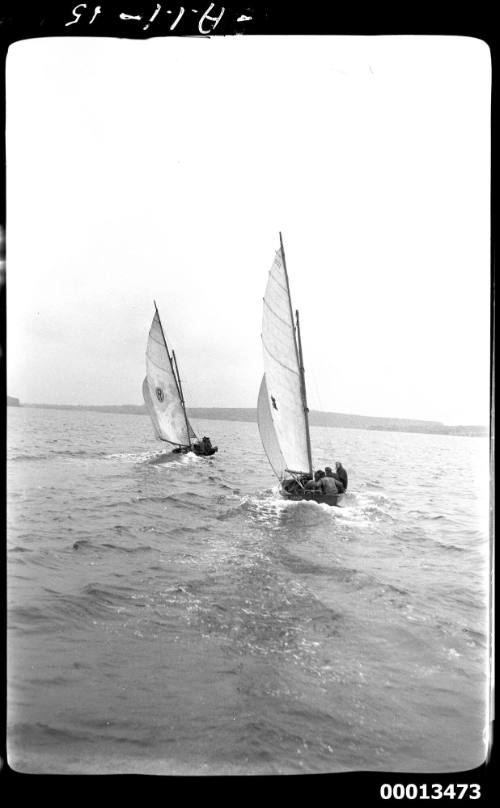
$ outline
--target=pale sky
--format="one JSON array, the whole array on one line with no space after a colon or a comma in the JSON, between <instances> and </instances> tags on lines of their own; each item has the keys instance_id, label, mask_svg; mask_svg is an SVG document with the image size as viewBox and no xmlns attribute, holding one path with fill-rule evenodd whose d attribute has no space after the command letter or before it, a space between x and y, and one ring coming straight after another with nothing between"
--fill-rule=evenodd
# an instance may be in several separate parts
<instances>
[{"instance_id":1,"label":"pale sky","mask_svg":"<svg viewBox=\"0 0 500 808\"><path fill-rule=\"evenodd\" d=\"M489 416L490 154L491 59L487 44L474 38L430 36L153 38L145 41L104 38L44 38L14 43L7 56L7 392L25 403L141 404L146 342L156 299L169 344L176 351L188 406L255 407L263 368L261 341L262 296L282 230L293 302L300 314L309 407L326 411L443 421L448 424L487 424Z\"/></svg>"}]
</instances>

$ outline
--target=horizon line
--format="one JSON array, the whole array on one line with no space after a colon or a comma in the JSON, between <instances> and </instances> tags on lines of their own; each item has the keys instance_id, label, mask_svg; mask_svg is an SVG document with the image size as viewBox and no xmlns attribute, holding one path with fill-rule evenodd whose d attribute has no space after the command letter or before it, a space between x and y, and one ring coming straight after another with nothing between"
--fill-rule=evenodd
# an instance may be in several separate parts
<instances>
[{"instance_id":1,"label":"horizon line","mask_svg":"<svg viewBox=\"0 0 500 808\"><path fill-rule=\"evenodd\" d=\"M435 419L411 417L407 416L392 416L368 415L357 413L350 413L328 410L310 409L309 412L313 414L340 416L351 418L370 419L375 419L391 421L403 421L437 425L449 428L466 427L471 427L489 429L489 424L473 423L462 423L450 424ZM145 404L68 404L64 403L52 404L44 402L28 402L22 403L20 399L13 396L6 397L18 401L20 407L61 408L79 408L86 409L103 408L122 409L128 407L135 409L145 409ZM243 406L233 407L215 405L203 406L191 406L187 405L187 410L248 410L256 412L257 406Z\"/></svg>"}]
</instances>

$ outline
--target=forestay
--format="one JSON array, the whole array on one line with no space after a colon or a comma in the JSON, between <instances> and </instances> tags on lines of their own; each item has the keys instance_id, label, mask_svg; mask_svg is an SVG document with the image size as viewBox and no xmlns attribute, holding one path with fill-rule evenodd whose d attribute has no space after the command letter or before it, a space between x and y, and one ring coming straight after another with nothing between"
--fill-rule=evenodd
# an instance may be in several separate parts
<instances>
[{"instance_id":1,"label":"forestay","mask_svg":"<svg viewBox=\"0 0 500 808\"><path fill-rule=\"evenodd\" d=\"M159 439L181 445L188 445L196 436L185 415L177 382L170 357L163 334L157 310L154 316L149 334L146 353L146 377L143 383L143 394L146 406L152 420L156 435Z\"/></svg>"},{"instance_id":2,"label":"forestay","mask_svg":"<svg viewBox=\"0 0 500 808\"><path fill-rule=\"evenodd\" d=\"M285 469L305 472L309 471L306 424L294 324L286 274L281 250L278 250L270 271L264 299L262 335L265 375L258 399L267 394L267 411L259 405L259 428L266 453L277 476L282 479ZM274 432L274 440L270 438L271 426ZM281 459L275 450L277 444Z\"/></svg>"}]
</instances>

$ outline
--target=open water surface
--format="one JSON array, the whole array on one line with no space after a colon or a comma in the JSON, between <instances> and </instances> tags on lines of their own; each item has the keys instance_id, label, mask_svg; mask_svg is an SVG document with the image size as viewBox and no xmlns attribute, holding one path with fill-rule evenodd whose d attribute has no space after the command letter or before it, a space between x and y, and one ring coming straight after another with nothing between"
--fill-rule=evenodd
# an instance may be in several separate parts
<instances>
[{"instance_id":1,"label":"open water surface","mask_svg":"<svg viewBox=\"0 0 500 808\"><path fill-rule=\"evenodd\" d=\"M163 463L148 417L94 412L8 408L8 760L11 767L26 773L286 774L353 771L451 772L474 768L484 761L487 750L489 682L489 629L488 440L479 438L312 427L313 454L318 468L341 460L349 472L350 489L340 508L281 500L254 423L202 421L193 425L219 445L219 453L209 459L188 455Z\"/></svg>"}]
</instances>

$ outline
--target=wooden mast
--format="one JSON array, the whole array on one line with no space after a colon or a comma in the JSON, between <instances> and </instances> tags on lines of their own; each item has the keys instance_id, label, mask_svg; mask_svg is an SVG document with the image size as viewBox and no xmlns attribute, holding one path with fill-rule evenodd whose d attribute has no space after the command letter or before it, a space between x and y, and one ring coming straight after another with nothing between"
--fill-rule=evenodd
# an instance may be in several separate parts
<instances>
[{"instance_id":1,"label":"wooden mast","mask_svg":"<svg viewBox=\"0 0 500 808\"><path fill-rule=\"evenodd\" d=\"M181 403L183 408L186 425L187 432L190 450L192 448L189 423L187 416L184 398L181 383L177 362L174 350L172 350L173 361L175 365L176 374L178 387L180 395Z\"/></svg>"},{"instance_id":2,"label":"wooden mast","mask_svg":"<svg viewBox=\"0 0 500 808\"><path fill-rule=\"evenodd\" d=\"M178 370L176 374L169 351L162 325L158 309L155 301L153 300L163 340L172 371L183 409L186 424L189 446L191 449L191 442L189 426L185 406L182 390L180 386L180 377L178 380ZM177 365L175 358L175 354L173 353L176 369Z\"/></svg>"},{"instance_id":3,"label":"wooden mast","mask_svg":"<svg viewBox=\"0 0 500 808\"><path fill-rule=\"evenodd\" d=\"M298 348L295 333L295 325L294 328L294 340L297 362L299 369L303 409L304 413L306 436L307 449L309 468L309 474L313 475L311 447L308 414L309 410L307 405L305 380L299 322L298 309L296 313L298 341ZM292 326L294 322L289 283L282 236L280 231L280 245L287 288Z\"/></svg>"},{"instance_id":4,"label":"wooden mast","mask_svg":"<svg viewBox=\"0 0 500 808\"><path fill-rule=\"evenodd\" d=\"M306 427L306 435L309 469L311 476L313 475L312 462L312 457L310 437L308 413L309 413L306 396L305 373L303 363L303 358L301 341L299 319L299 313L296 309L296 316L298 340L300 363L300 373L302 394Z\"/></svg>"}]
</instances>

